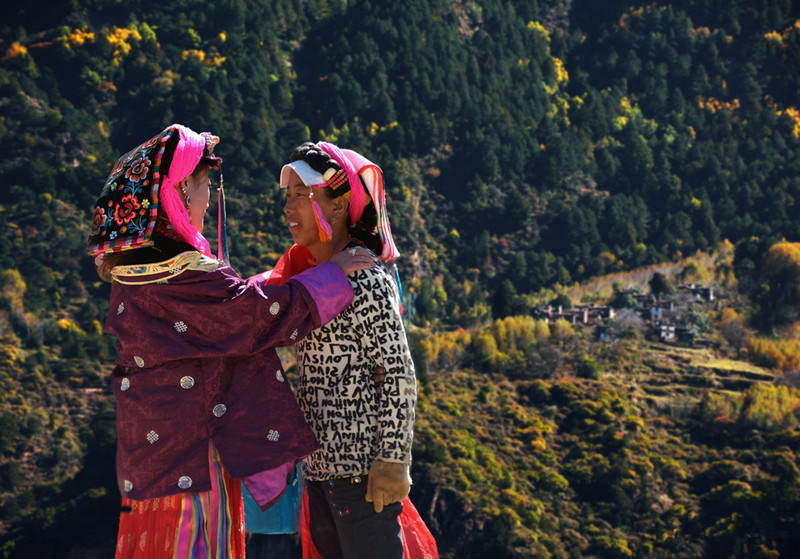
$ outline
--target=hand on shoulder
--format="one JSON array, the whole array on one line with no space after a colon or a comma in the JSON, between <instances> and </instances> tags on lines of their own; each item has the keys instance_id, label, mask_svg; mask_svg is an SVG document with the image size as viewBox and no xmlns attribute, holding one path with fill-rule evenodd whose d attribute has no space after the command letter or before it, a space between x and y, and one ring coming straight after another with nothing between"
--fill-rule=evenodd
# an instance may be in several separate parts
<instances>
[{"instance_id":1,"label":"hand on shoulder","mask_svg":"<svg viewBox=\"0 0 800 559\"><path fill-rule=\"evenodd\" d=\"M332 257L330 261L340 267L346 275L356 271L367 269L373 266L375 262L371 251L363 247L353 247L338 253Z\"/></svg>"}]
</instances>

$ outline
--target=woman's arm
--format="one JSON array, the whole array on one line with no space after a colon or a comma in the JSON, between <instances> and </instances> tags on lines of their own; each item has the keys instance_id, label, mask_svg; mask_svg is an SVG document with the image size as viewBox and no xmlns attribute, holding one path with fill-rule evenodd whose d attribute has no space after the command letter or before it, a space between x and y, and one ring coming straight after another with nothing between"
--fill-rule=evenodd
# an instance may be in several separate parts
<instances>
[{"instance_id":1,"label":"woman's arm","mask_svg":"<svg viewBox=\"0 0 800 559\"><path fill-rule=\"evenodd\" d=\"M399 308L399 296L393 279L381 268L377 267L357 273L355 281L357 285L353 305L356 331L372 368L382 368L383 376L379 397L379 460L407 464L411 464L411 451L416 400L416 382L415 371Z\"/></svg>"}]
</instances>

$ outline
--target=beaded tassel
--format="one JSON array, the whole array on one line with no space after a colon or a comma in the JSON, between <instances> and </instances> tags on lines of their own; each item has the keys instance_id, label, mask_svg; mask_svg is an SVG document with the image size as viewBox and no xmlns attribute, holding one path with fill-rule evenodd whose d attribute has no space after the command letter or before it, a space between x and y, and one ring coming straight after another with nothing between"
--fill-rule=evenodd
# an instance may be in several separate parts
<instances>
[{"instance_id":1,"label":"beaded tassel","mask_svg":"<svg viewBox=\"0 0 800 559\"><path fill-rule=\"evenodd\" d=\"M229 255L226 225L226 213L224 187L222 173L220 170L220 186L218 190L218 259L226 264L229 264Z\"/></svg>"}]
</instances>

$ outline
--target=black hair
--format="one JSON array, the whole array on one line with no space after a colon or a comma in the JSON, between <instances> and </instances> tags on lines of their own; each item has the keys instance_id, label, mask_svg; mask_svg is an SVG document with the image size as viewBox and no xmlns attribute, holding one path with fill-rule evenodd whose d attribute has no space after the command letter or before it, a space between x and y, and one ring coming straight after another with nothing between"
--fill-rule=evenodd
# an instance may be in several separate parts
<instances>
[{"instance_id":1,"label":"black hair","mask_svg":"<svg viewBox=\"0 0 800 559\"><path fill-rule=\"evenodd\" d=\"M348 231L350 236L364 245L377 255L382 254L383 246L377 228L377 213L373 203L366 203L360 221L356 224L351 223L348 212ZM290 158L292 162L300 160L305 161L313 169L323 175L328 169L341 170L341 165L326 152L312 142L306 142L295 148ZM328 187L314 189L323 191L327 198L332 199L351 191L351 186L349 181L335 190ZM362 180L360 186L366 190Z\"/></svg>"}]
</instances>

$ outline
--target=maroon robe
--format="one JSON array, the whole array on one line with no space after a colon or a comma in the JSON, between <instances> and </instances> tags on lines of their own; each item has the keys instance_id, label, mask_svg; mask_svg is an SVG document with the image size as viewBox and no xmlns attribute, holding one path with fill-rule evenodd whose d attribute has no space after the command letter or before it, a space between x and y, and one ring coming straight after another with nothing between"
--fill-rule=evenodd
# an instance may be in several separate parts
<instances>
[{"instance_id":1,"label":"maroon robe","mask_svg":"<svg viewBox=\"0 0 800 559\"><path fill-rule=\"evenodd\" d=\"M354 291L339 267L328 262L297 276L283 286L265 285L262 275L244 281L233 269L205 258L198 263L170 268L127 267L130 273L112 287L111 304L104 331L117 337L118 359L112 381L117 407L117 472L120 489L127 498L142 500L180 493L210 491L208 441L213 443L232 478L242 479L262 507L277 499L285 488L286 475L296 463L319 446L298 408L275 349L292 344L331 319L351 302ZM183 253L179 258L197 253Z\"/></svg>"}]
</instances>

